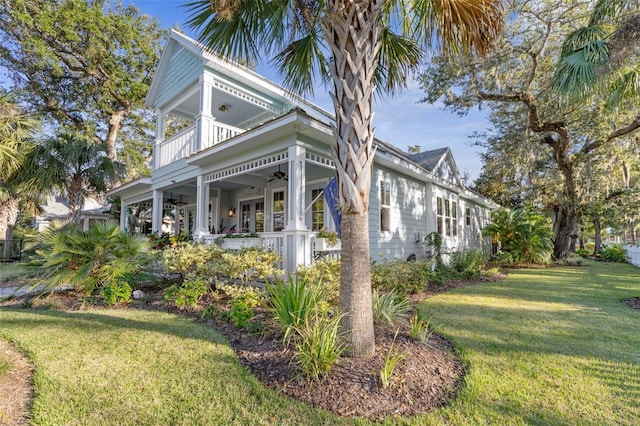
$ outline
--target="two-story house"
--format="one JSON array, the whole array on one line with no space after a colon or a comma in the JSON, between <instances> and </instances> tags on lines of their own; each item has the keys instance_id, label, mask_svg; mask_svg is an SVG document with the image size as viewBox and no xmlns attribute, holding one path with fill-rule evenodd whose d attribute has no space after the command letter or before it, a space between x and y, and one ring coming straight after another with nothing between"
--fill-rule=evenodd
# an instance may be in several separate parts
<instances>
[{"instance_id":1,"label":"two-story house","mask_svg":"<svg viewBox=\"0 0 640 426\"><path fill-rule=\"evenodd\" d=\"M257 232L263 247L279 251L286 270L293 271L297 265L310 263L314 257L314 234L321 229L336 229L329 206L322 191L336 173L330 150L335 143L331 127L333 115L296 96L247 68L219 56L180 32L172 31L167 42L145 103L157 113L157 128L151 177L135 180L112 190L109 194L122 200L121 228L132 231L131 212L146 212L151 219L151 232L159 233L168 228L175 232L189 232L195 240L210 241L227 231ZM490 210L496 207L491 201L466 188L461 180L450 150L446 148L410 155L381 140L375 140L377 147L371 184L369 228L372 260L425 256L424 237L431 232L439 232L447 249L463 249L478 246L481 242L480 230L487 223ZM176 221L171 228L162 227L168 216Z\"/></svg>"}]
</instances>

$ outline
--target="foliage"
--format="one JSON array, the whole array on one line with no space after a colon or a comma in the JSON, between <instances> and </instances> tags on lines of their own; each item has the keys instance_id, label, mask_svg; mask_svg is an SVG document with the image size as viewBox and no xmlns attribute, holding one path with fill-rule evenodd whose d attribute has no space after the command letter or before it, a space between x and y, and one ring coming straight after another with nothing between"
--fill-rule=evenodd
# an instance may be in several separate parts
<instances>
[{"instance_id":1,"label":"foliage","mask_svg":"<svg viewBox=\"0 0 640 426\"><path fill-rule=\"evenodd\" d=\"M329 246L335 246L339 240L339 236L336 232L324 229L322 229L316 233L316 238L322 238L326 239Z\"/></svg>"},{"instance_id":2,"label":"foliage","mask_svg":"<svg viewBox=\"0 0 640 426\"><path fill-rule=\"evenodd\" d=\"M79 291L92 294L106 285L126 282L133 286L150 260L148 243L145 238L124 233L115 222L97 222L90 225L87 232L72 224L61 227L52 227L44 231L38 239L39 246L31 263L40 266L43 278L39 283L45 291L51 292L62 285L72 285Z\"/></svg>"},{"instance_id":3,"label":"foliage","mask_svg":"<svg viewBox=\"0 0 640 426\"><path fill-rule=\"evenodd\" d=\"M35 146L25 161L25 167L36 172L32 179L40 181L61 192L66 196L73 221L79 223L80 213L84 206L84 199L92 194L104 192L119 179L124 177L125 165L107 157L107 148L105 144L93 142L84 135L68 133L63 133L56 136L45 139Z\"/></svg>"},{"instance_id":4,"label":"foliage","mask_svg":"<svg viewBox=\"0 0 640 426\"><path fill-rule=\"evenodd\" d=\"M2 376L13 368L13 363L7 358L5 358L7 354L0 354L0 378L2 378Z\"/></svg>"},{"instance_id":5,"label":"foliage","mask_svg":"<svg viewBox=\"0 0 640 426\"><path fill-rule=\"evenodd\" d=\"M178 308L183 309L187 306L191 308L195 307L200 298L209 292L209 286L202 278L188 278L180 284L175 284L165 289L165 301L173 301Z\"/></svg>"},{"instance_id":6,"label":"foliage","mask_svg":"<svg viewBox=\"0 0 640 426\"><path fill-rule=\"evenodd\" d=\"M131 297L132 291L130 284L126 281L111 281L102 286L100 290L100 294L103 298L106 305L112 305L116 303L129 301Z\"/></svg>"},{"instance_id":7,"label":"foliage","mask_svg":"<svg viewBox=\"0 0 640 426\"><path fill-rule=\"evenodd\" d=\"M122 2L87 2L83 0L4 0L0 5L0 65L7 70L7 76L20 91L23 101L58 126L84 134L90 139L107 143L110 158L115 160L116 140L121 151L121 156L129 166L128 172L131 178L146 174L145 160L151 155L152 141L148 134L152 121L149 111L144 108L144 101L153 75L149 72L158 61L164 32L160 30L158 20L140 12L132 5L124 6Z\"/></svg>"},{"instance_id":8,"label":"foliage","mask_svg":"<svg viewBox=\"0 0 640 426\"><path fill-rule=\"evenodd\" d=\"M432 256L435 261L436 269L441 269L444 264L442 256L442 235L435 231L428 234L425 239L425 243L431 252Z\"/></svg>"},{"instance_id":9,"label":"foliage","mask_svg":"<svg viewBox=\"0 0 640 426\"><path fill-rule=\"evenodd\" d=\"M400 362L405 358L405 355L400 351L398 346L396 344L395 345L399 330L397 330L394 337L392 344L390 345L385 358L384 364L379 373L381 384L383 389L387 389L391 383L395 369Z\"/></svg>"},{"instance_id":10,"label":"foliage","mask_svg":"<svg viewBox=\"0 0 640 426\"><path fill-rule=\"evenodd\" d=\"M481 249L472 249L470 250L453 252L450 256L449 267L454 271L466 279L474 279L480 276L489 260L489 256Z\"/></svg>"},{"instance_id":11,"label":"foliage","mask_svg":"<svg viewBox=\"0 0 640 426\"><path fill-rule=\"evenodd\" d=\"M402 259L395 259L382 263L374 263L371 267L371 275L372 287L381 291L395 291L402 295L407 294L414 294L426 290L429 281L433 276L431 269L431 262L416 261L414 262L408 262Z\"/></svg>"},{"instance_id":12,"label":"foliage","mask_svg":"<svg viewBox=\"0 0 640 426\"><path fill-rule=\"evenodd\" d=\"M168 273L180 274L184 277L191 275L201 278L213 277L220 269L220 265L223 260L223 256L224 250L215 245L209 245L188 241L190 242L181 242L166 248L160 254L160 260L164 270Z\"/></svg>"},{"instance_id":13,"label":"foliage","mask_svg":"<svg viewBox=\"0 0 640 426\"><path fill-rule=\"evenodd\" d=\"M313 262L312 264L299 266L296 272L297 278L305 280L309 286L316 286L320 288L326 301L333 306L337 306L339 298L340 274L340 269L341 263L340 259L332 258L323 258Z\"/></svg>"},{"instance_id":14,"label":"foliage","mask_svg":"<svg viewBox=\"0 0 640 426\"><path fill-rule=\"evenodd\" d=\"M278 267L278 262L282 261L277 253L257 247L248 247L235 252L227 251L222 253L219 266L221 273L232 278L241 280L244 284L248 284L251 280L255 280L259 279L264 280L269 277L281 275L282 271Z\"/></svg>"},{"instance_id":15,"label":"foliage","mask_svg":"<svg viewBox=\"0 0 640 426\"><path fill-rule=\"evenodd\" d=\"M339 324L341 317L340 315L331 315L326 312L320 313L317 312L295 328L298 338L295 345L297 360L297 365L304 375L313 379L317 379L329 370L335 363L346 349L346 347L339 335Z\"/></svg>"},{"instance_id":16,"label":"foliage","mask_svg":"<svg viewBox=\"0 0 640 426\"><path fill-rule=\"evenodd\" d=\"M409 325L409 334L411 338L418 340L423 344L427 344L429 338L433 333L429 327L429 321L425 321L419 318L419 317L416 313L411 319Z\"/></svg>"},{"instance_id":17,"label":"foliage","mask_svg":"<svg viewBox=\"0 0 640 426\"><path fill-rule=\"evenodd\" d=\"M152 248L156 250L161 250L167 247L176 247L179 243L188 242L192 242L192 237L186 232L182 232L177 235L172 235L165 233L161 235L153 234L148 235L147 237L149 240Z\"/></svg>"},{"instance_id":18,"label":"foliage","mask_svg":"<svg viewBox=\"0 0 640 426\"><path fill-rule=\"evenodd\" d=\"M289 275L288 282L284 282L277 278L275 279L275 283L267 283L267 290L269 297L270 309L275 318L279 323L283 333L285 342L289 342L292 336L292 332L301 328L317 310L318 305L322 298L322 292L317 288L311 287L307 285L307 279L297 279Z\"/></svg>"},{"instance_id":19,"label":"foliage","mask_svg":"<svg viewBox=\"0 0 640 426\"><path fill-rule=\"evenodd\" d=\"M374 320L376 323L394 326L406 323L410 307L408 300L406 297L399 295L396 292L392 291L385 293L381 293L376 289L374 289L372 294L373 306L373 312Z\"/></svg>"},{"instance_id":20,"label":"foliage","mask_svg":"<svg viewBox=\"0 0 640 426\"><path fill-rule=\"evenodd\" d=\"M267 302L267 296L265 290L250 285L248 286L242 285L226 284L223 282L217 282L215 286L216 292L223 295L231 300L242 299L246 300L250 307L265 306Z\"/></svg>"},{"instance_id":21,"label":"foliage","mask_svg":"<svg viewBox=\"0 0 640 426\"><path fill-rule=\"evenodd\" d=\"M592 252L585 248L583 249L578 249L576 250L576 254L582 257L588 257Z\"/></svg>"},{"instance_id":22,"label":"foliage","mask_svg":"<svg viewBox=\"0 0 640 426\"><path fill-rule=\"evenodd\" d=\"M600 253L601 253L604 260L610 262L627 262L627 253L625 248L620 245L616 245L606 246L602 249Z\"/></svg>"},{"instance_id":23,"label":"foliage","mask_svg":"<svg viewBox=\"0 0 640 426\"><path fill-rule=\"evenodd\" d=\"M483 230L483 235L492 237L493 243L499 243L502 251L509 253L516 263L529 264L550 264L553 247L551 226L547 218L527 208L521 208L513 210L501 209L492 212L492 223Z\"/></svg>"},{"instance_id":24,"label":"foliage","mask_svg":"<svg viewBox=\"0 0 640 426\"><path fill-rule=\"evenodd\" d=\"M237 327L246 327L254 316L253 309L251 305L251 299L243 297L239 297L232 299L231 304L230 316L234 325Z\"/></svg>"}]
</instances>

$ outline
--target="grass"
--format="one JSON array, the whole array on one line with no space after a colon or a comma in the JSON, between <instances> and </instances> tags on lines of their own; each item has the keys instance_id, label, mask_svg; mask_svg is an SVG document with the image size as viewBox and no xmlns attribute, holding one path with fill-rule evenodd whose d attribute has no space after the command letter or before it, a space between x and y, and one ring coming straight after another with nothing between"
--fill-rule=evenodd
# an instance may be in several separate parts
<instances>
[{"instance_id":1,"label":"grass","mask_svg":"<svg viewBox=\"0 0 640 426\"><path fill-rule=\"evenodd\" d=\"M430 325L454 341L469 371L458 397L446 407L426 415L405 419L389 418L388 423L425 424L593 424L640 424L640 312L620 303L621 299L640 295L640 270L627 265L592 263L588 266L511 271L506 281L463 287L426 300L419 305L421 318L430 318ZM239 363L219 332L171 314L132 310L106 310L83 312L0 309L0 338L14 342L34 362L36 395L32 410L31 424L177 424L369 424L363 420L343 420L330 414L281 397L258 382Z\"/></svg>"},{"instance_id":2,"label":"grass","mask_svg":"<svg viewBox=\"0 0 640 426\"><path fill-rule=\"evenodd\" d=\"M29 277L34 275L38 267L30 266L24 263L0 263L0 282L6 282L15 280L19 280L24 278Z\"/></svg>"},{"instance_id":3,"label":"grass","mask_svg":"<svg viewBox=\"0 0 640 426\"><path fill-rule=\"evenodd\" d=\"M555 424L639 424L640 417L640 312L620 303L621 299L640 296L640 270L629 265L595 263L591 261L587 267L569 267L534 270L512 270L505 281L467 287L426 300L419 306L422 317L434 316L430 324L455 342L470 370L458 399L437 414L433 419L446 423Z\"/></svg>"}]
</instances>

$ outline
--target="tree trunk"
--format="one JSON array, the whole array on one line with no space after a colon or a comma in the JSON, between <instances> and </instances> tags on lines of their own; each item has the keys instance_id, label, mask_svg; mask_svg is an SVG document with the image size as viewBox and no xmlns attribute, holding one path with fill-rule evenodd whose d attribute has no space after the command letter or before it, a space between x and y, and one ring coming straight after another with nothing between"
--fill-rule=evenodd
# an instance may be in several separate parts
<instances>
[{"instance_id":1,"label":"tree trunk","mask_svg":"<svg viewBox=\"0 0 640 426\"><path fill-rule=\"evenodd\" d=\"M2 257L7 260L11 255L13 231L16 224L19 212L19 198L11 196L0 203L0 239L4 240Z\"/></svg>"},{"instance_id":2,"label":"tree trunk","mask_svg":"<svg viewBox=\"0 0 640 426\"><path fill-rule=\"evenodd\" d=\"M67 189L68 201L68 206L70 213L70 218L72 223L80 224L80 218L82 210L84 206L84 187L81 179L73 179Z\"/></svg>"},{"instance_id":3,"label":"tree trunk","mask_svg":"<svg viewBox=\"0 0 640 426\"><path fill-rule=\"evenodd\" d=\"M595 215L593 216L593 220L595 231L595 240L594 255L598 253L602 245L602 235L601 220L599 215Z\"/></svg>"},{"instance_id":4,"label":"tree trunk","mask_svg":"<svg viewBox=\"0 0 640 426\"><path fill-rule=\"evenodd\" d=\"M348 353L352 356L366 356L372 354L375 350L375 344L373 322L370 272L369 251L368 213L362 214L350 214L342 216L341 230L342 240L341 253L341 264L340 309L345 315L342 320L341 325L348 338ZM342 283L349 283L349 285L342 285Z\"/></svg>"},{"instance_id":5,"label":"tree trunk","mask_svg":"<svg viewBox=\"0 0 640 426\"><path fill-rule=\"evenodd\" d=\"M128 111L119 111L112 113L112 114L109 120L107 135L105 141L107 148L107 155L111 160L115 161L117 160L116 141L119 132L122 126L122 122L124 118L128 115Z\"/></svg>"},{"instance_id":6,"label":"tree trunk","mask_svg":"<svg viewBox=\"0 0 640 426\"><path fill-rule=\"evenodd\" d=\"M370 355L375 351L369 260L368 217L372 167L374 156L373 143L372 112L373 78L377 63L377 54L380 48L379 33L383 0L327 0L327 12L323 22L325 38L332 53L333 59L330 69L335 91L331 93L337 121L333 130L336 141L335 159L338 178L340 207L342 214L342 231L340 303L344 316L341 326L349 345L348 355L357 357Z\"/></svg>"},{"instance_id":7,"label":"tree trunk","mask_svg":"<svg viewBox=\"0 0 640 426\"><path fill-rule=\"evenodd\" d=\"M553 227L555 236L554 243L554 251L553 255L554 259L558 260L567 258L569 254L569 246L571 242L573 230L575 227L577 216L576 211L569 205L564 204L556 207Z\"/></svg>"}]
</instances>

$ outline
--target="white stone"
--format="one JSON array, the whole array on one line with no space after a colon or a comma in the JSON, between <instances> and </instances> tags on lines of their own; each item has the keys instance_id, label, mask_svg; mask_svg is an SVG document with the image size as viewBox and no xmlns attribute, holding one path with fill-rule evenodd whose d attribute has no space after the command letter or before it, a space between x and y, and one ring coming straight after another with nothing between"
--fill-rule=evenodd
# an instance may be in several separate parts
<instances>
[{"instance_id":1,"label":"white stone","mask_svg":"<svg viewBox=\"0 0 640 426\"><path fill-rule=\"evenodd\" d=\"M142 299L145 295L141 290L136 290L132 292L132 296L134 300L138 300Z\"/></svg>"}]
</instances>

